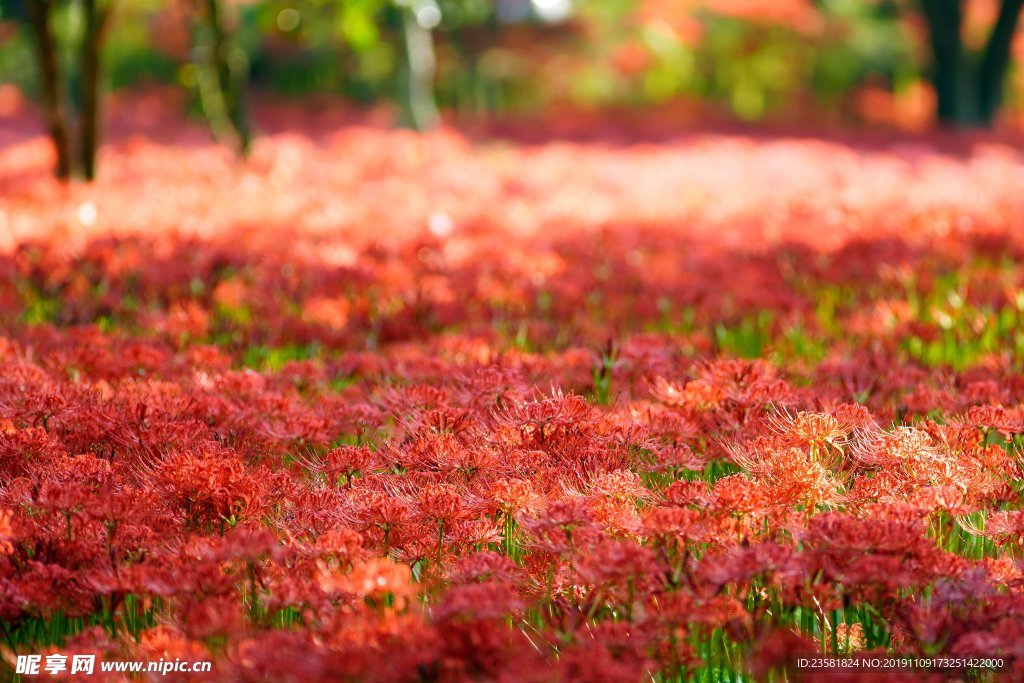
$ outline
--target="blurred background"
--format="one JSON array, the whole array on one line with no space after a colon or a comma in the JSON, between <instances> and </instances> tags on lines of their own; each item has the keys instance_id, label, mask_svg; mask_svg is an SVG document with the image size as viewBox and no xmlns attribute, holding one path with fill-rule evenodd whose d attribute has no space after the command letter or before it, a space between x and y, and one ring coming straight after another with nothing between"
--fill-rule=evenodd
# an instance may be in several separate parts
<instances>
[{"instance_id":1,"label":"blurred background","mask_svg":"<svg viewBox=\"0 0 1024 683\"><path fill-rule=\"evenodd\" d=\"M659 114L675 122L738 121L925 131L936 124L1019 129L1024 111L1021 71L1014 64L1024 53L1024 41L1015 29L1021 3L1015 0L427 0L0 0L0 81L5 82L9 110L13 94L48 108L51 133L57 117L80 115L90 127L90 93L167 92L185 115L207 120L217 136L245 153L250 135L246 107L254 101L331 102L333 106L382 110L397 123L426 130L442 121L467 127L512 120L540 120L555 128L593 116L615 119Z\"/></svg>"}]
</instances>

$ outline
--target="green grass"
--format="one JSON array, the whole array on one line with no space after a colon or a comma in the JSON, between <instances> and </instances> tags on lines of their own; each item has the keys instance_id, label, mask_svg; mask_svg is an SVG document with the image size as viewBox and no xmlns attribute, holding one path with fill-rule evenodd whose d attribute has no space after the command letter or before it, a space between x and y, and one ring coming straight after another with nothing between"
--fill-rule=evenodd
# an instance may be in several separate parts
<instances>
[{"instance_id":1,"label":"green grass","mask_svg":"<svg viewBox=\"0 0 1024 683\"><path fill-rule=\"evenodd\" d=\"M307 345L294 345L271 347L263 345L256 345L248 347L242 355L241 363L245 367L265 372L275 372L281 370L288 362L309 360L320 355L323 349L317 342Z\"/></svg>"}]
</instances>

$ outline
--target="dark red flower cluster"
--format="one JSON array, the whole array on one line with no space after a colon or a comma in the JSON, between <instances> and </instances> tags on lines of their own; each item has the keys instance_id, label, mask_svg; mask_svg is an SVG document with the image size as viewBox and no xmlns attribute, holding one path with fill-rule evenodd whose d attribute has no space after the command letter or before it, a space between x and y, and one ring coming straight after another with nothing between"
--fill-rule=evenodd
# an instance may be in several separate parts
<instances>
[{"instance_id":1,"label":"dark red flower cluster","mask_svg":"<svg viewBox=\"0 0 1024 683\"><path fill-rule=\"evenodd\" d=\"M767 673L811 652L1002 656L1024 676L1024 517L1018 449L1024 429L1022 242L1014 230L1024 204L1024 159L994 142L960 152L932 143L907 146L707 135L636 147L566 143L519 147L473 146L452 132L423 137L366 128L309 139L283 135L260 139L250 166L233 166L213 147L177 148L140 140L114 143L95 188L52 184L41 139L13 144L0 153L0 224L8 235L0 266L0 603L7 659L17 652L93 652L109 659L211 659L213 681L409 680L636 681Z\"/></svg>"}]
</instances>

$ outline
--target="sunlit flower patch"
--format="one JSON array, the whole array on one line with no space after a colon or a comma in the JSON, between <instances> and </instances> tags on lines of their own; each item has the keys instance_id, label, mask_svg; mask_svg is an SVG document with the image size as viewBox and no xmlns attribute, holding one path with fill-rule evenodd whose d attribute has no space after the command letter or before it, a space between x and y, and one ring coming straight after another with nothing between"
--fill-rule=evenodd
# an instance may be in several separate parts
<instances>
[{"instance_id":1,"label":"sunlit flower patch","mask_svg":"<svg viewBox=\"0 0 1024 683\"><path fill-rule=\"evenodd\" d=\"M1019 448L1024 430L1024 268L1019 216L1024 215L1024 159L994 141L961 150L942 140L911 144L694 135L636 146L559 142L521 146L471 142L450 131L424 137L367 128L320 135L321 145L291 134L259 139L250 165L235 165L214 147L115 139L95 187L50 182L41 140L29 139L0 151L0 324L0 606L6 659L19 652L93 653L110 659L210 659L209 681L567 681L779 680L800 656L884 654L1005 657L1010 679L1024 676L1024 516Z\"/></svg>"}]
</instances>

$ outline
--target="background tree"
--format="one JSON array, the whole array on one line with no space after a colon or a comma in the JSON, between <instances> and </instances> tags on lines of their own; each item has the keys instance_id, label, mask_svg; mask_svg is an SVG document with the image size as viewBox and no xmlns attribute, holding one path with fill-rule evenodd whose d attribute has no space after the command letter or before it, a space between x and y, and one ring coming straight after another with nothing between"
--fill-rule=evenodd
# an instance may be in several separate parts
<instances>
[{"instance_id":1,"label":"background tree","mask_svg":"<svg viewBox=\"0 0 1024 683\"><path fill-rule=\"evenodd\" d=\"M25 8L28 21L31 27L34 40L35 51L40 79L41 97L44 109L48 131L54 147L56 156L55 174L64 181L70 178L73 164L64 93L64 86L61 75L58 43L53 24L53 16L55 9L55 0L27 0Z\"/></svg>"},{"instance_id":2,"label":"background tree","mask_svg":"<svg viewBox=\"0 0 1024 683\"><path fill-rule=\"evenodd\" d=\"M205 117L216 139L245 156L253 136L246 96L249 87L290 97L325 92L364 105L394 103L401 124L421 130L436 126L442 110L473 126L501 113L547 113L585 108L682 104L686 111L751 120L884 125L921 129L931 126L932 91L937 93L939 122L955 125L988 126L1001 106L1022 0L610 0L601 3L564 0L120 0L117 5L118 31L110 31L112 0L0 0L0 71L41 103L56 152L56 173L61 177L95 177L102 88L130 88L141 82L183 85L190 89L190 110ZM1008 92L1005 109L1019 114L1021 103Z\"/></svg>"},{"instance_id":3,"label":"background tree","mask_svg":"<svg viewBox=\"0 0 1024 683\"><path fill-rule=\"evenodd\" d=\"M920 0L921 8L928 27L930 48L933 56L932 78L937 96L937 116L940 123L958 126L990 126L1002 101L1004 84L1010 62L1012 42L1024 0L1000 0L998 14L986 42L979 54L972 54L965 46L962 34L964 14L964 0Z\"/></svg>"},{"instance_id":4,"label":"background tree","mask_svg":"<svg viewBox=\"0 0 1024 683\"><path fill-rule=\"evenodd\" d=\"M248 56L235 38L237 18L231 15L234 9L222 0L203 0L201 7L196 7L196 14L200 20L196 42L197 60L199 67L198 86L204 114L215 137L224 144L234 149L242 157L247 155L251 147L252 135L246 97L249 63Z\"/></svg>"},{"instance_id":5,"label":"background tree","mask_svg":"<svg viewBox=\"0 0 1024 683\"><path fill-rule=\"evenodd\" d=\"M433 30L442 23L442 10L434 0L400 0L397 4L400 13L403 41L404 62L400 77L398 98L403 123L417 130L428 130L437 126L441 119L437 106L434 92L437 61L434 46Z\"/></svg>"},{"instance_id":6,"label":"background tree","mask_svg":"<svg viewBox=\"0 0 1024 683\"><path fill-rule=\"evenodd\" d=\"M43 106L49 135L53 143L56 156L55 172L58 178L66 180L77 174L89 182L95 178L100 122L102 47L112 11L111 0L83 0L75 6L80 13L81 31L77 63L80 71L76 74L66 74L62 67L60 40L55 27L55 19L60 6L56 0L26 0L23 4L24 17L31 28ZM74 78L77 96L73 107L68 105L66 95Z\"/></svg>"},{"instance_id":7,"label":"background tree","mask_svg":"<svg viewBox=\"0 0 1024 683\"><path fill-rule=\"evenodd\" d=\"M82 176L89 181L95 178L100 129L100 103L102 86L101 67L102 47L113 8L106 0L81 0L83 33L80 46L80 57L81 79L79 110L80 131L79 162Z\"/></svg>"}]
</instances>

